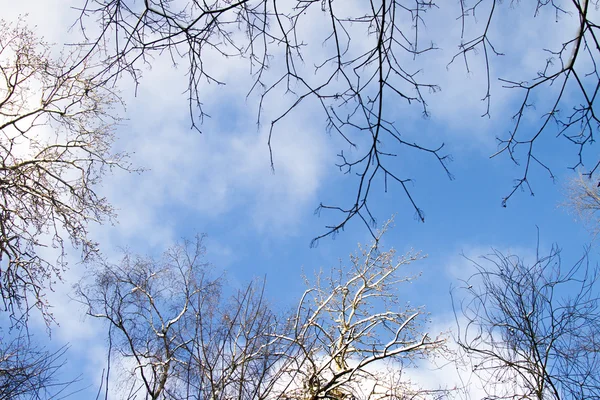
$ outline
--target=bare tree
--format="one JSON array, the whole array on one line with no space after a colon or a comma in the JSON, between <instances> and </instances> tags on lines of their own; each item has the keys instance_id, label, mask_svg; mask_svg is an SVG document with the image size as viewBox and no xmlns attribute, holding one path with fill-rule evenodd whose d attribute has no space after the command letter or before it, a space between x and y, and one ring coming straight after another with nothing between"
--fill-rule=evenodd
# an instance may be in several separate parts
<instances>
[{"instance_id":1,"label":"bare tree","mask_svg":"<svg viewBox=\"0 0 600 400\"><path fill-rule=\"evenodd\" d=\"M223 296L222 278L210 278L202 257L204 250L200 238L169 249L160 261L126 256L120 265L104 265L95 273L93 282L82 283L79 288L80 299L89 307L88 315L109 321L110 366L115 367L117 358L129 374L120 393L124 398L175 399L340 399L345 398L372 399L435 398L446 392L439 390L420 390L401 374L417 360L435 355L444 345L443 338L431 338L425 331L426 316L421 309L410 309L400 303L397 293L398 286L413 279L398 277L401 267L417 259L413 254L395 261L393 252L380 252L375 245L353 256L350 268L336 270L325 283L320 274L316 283L304 293L296 311L286 318L274 312L264 298L264 283L252 283L228 299Z\"/></svg>"},{"instance_id":2,"label":"bare tree","mask_svg":"<svg viewBox=\"0 0 600 400\"><path fill-rule=\"evenodd\" d=\"M459 330L457 340L467 364L477 378L481 380L489 399L600 399L600 359L599 355L600 307L597 283L598 270L588 266L587 254L570 268L562 267L559 248L553 247L547 257L537 254L534 262L528 265L516 255L505 255L498 251L484 258L485 263L475 263L476 273L465 282L467 286L455 292L456 315Z\"/></svg>"},{"instance_id":3,"label":"bare tree","mask_svg":"<svg viewBox=\"0 0 600 400\"><path fill-rule=\"evenodd\" d=\"M566 206L574 212L578 217L592 232L595 238L600 231L600 218L597 213L600 209L600 187L588 177L578 175L578 177L571 180L568 184L566 192Z\"/></svg>"},{"instance_id":4,"label":"bare tree","mask_svg":"<svg viewBox=\"0 0 600 400\"><path fill-rule=\"evenodd\" d=\"M436 47L424 27L443 24L449 30L458 23L462 33L457 53L448 63L463 60L467 72L475 52L484 58L487 85L482 90L487 109L483 116L489 115L492 96L492 62L506 50L495 47L492 31L503 22L497 19L503 6L518 7L520 2L493 0L463 0L453 3L424 0L373 0L353 3L351 7L331 0L215 0L208 2L155 0L139 4L133 1L94 0L86 2L81 11L80 23L83 29L100 24L100 34L87 40L91 49L108 46L107 80L127 71L138 81L143 63L152 63L152 57L168 52L176 64L187 66L190 115L195 128L204 116L201 93L203 82L225 84L216 77L217 63L204 62L209 55L222 55L222 62L234 57L247 59L254 84L250 91L260 94L258 121L270 123L269 151L277 150L274 140L278 124L302 103L311 102L321 108L327 131L339 135L352 151L340 150L338 166L342 172L356 175L354 195L339 204L321 204L318 210L328 210L342 216L316 239L339 232L353 218L361 219L370 230L376 219L368 206L374 185L381 185L386 192L391 183L399 185L419 220L424 221L425 215L411 189L411 172L398 169L393 156L410 151L423 152L451 178L447 165L450 159L443 149L444 144L428 145L417 133L406 130L403 117L397 114L397 104L413 104L416 112L428 117L427 95L440 89L436 77L426 80L412 61ZM520 71L508 71L510 77L501 79L505 87L523 92L523 100L513 116L514 124L508 136L499 136L499 151L521 166L523 172L503 200L504 206L519 188L533 192L529 181L530 171L537 167L552 174L547 156L538 153L538 144L543 138L558 135L574 145L576 156L572 166L582 165L599 123L594 110L600 78L595 67L599 63L598 26L592 19L593 9L598 7L598 0L547 1L537 0L532 18L542 18L555 28L573 33L565 42L552 44L534 76L519 76ZM282 91L291 98L289 107L270 121L263 121L262 109L270 100L280 101ZM540 109L541 121L536 127L523 126L526 113L534 113L534 99L551 97L549 108ZM443 6L448 20L432 22L429 10ZM593 174L600 163L594 154L586 174ZM572 17L577 19L576 30L571 27Z\"/></svg>"},{"instance_id":5,"label":"bare tree","mask_svg":"<svg viewBox=\"0 0 600 400\"><path fill-rule=\"evenodd\" d=\"M420 359L427 359L440 352L444 347L445 339L441 337L432 337L426 332L427 314L420 308L412 308L402 304L399 295L403 285L412 281L416 277L407 277L401 274L402 268L421 257L417 254L408 254L397 259L393 250L382 252L376 244L365 248L359 247L358 252L350 257L350 266L333 269L331 274L318 274L314 283L306 282L310 288L303 295L294 319L293 336L284 339L295 343L300 353L289 368L294 381L303 383L285 395L294 399L373 399L428 398L445 395L445 390L426 390L413 386L408 378L401 375ZM387 224L377 238L381 238Z\"/></svg>"},{"instance_id":6,"label":"bare tree","mask_svg":"<svg viewBox=\"0 0 600 400\"><path fill-rule=\"evenodd\" d=\"M94 281L87 286L78 287L78 292L83 302L89 307L88 314L94 317L106 319L109 323L109 339L112 350L122 359L133 360L134 366L131 372L133 383L132 389L134 393L143 388L147 398L156 399L166 397L168 378L177 379L175 371L179 370L184 359L181 354L186 348L188 338L181 338L179 330L196 304L203 308L197 312L213 309L220 291L218 281L205 281L203 265L200 258L203 252L200 237L194 244L187 243L167 251L160 262L126 255L119 265L102 264L94 273ZM106 389L108 393L108 373ZM193 249L187 246L194 245Z\"/></svg>"},{"instance_id":7,"label":"bare tree","mask_svg":"<svg viewBox=\"0 0 600 400\"><path fill-rule=\"evenodd\" d=\"M49 351L33 344L33 339L27 332L17 331L0 331L2 335L0 339L0 398L18 400L23 399L48 399L61 398L66 394L65 392L75 381L63 381L61 375L61 370L66 362L65 355L68 347L63 347L55 351Z\"/></svg>"},{"instance_id":8,"label":"bare tree","mask_svg":"<svg viewBox=\"0 0 600 400\"><path fill-rule=\"evenodd\" d=\"M52 50L20 21L12 25L0 20L0 287L0 293L4 308L15 322L26 320L31 308L39 308L48 322L52 320L44 294L60 276L66 267L65 254L65 241L82 249L84 259L97 252L97 244L89 240L87 227L90 222L101 222L114 216L110 203L94 191L105 172L115 167L127 168L123 154L112 153L113 132L118 120L113 113L120 100L108 87L99 85L93 76L100 66L92 64L94 58L75 49L55 60L51 55ZM58 249L58 256L51 255L56 252L45 248Z\"/></svg>"},{"instance_id":9,"label":"bare tree","mask_svg":"<svg viewBox=\"0 0 600 400\"><path fill-rule=\"evenodd\" d=\"M222 301L222 278L211 278L203 258L204 250L201 236L193 242L185 242L170 249L158 260L126 256L119 265L105 264L94 273L94 281L80 286L78 290L82 300L89 308L88 315L108 320L111 354L124 362L123 366L130 374L123 384L130 385L125 397L132 398L141 393L141 397L153 399L172 398L193 399L264 398L263 392L270 389L262 383L268 378L272 378L271 369L279 357L272 335L279 323L276 317L263 302L261 286L254 282L228 301ZM128 363L133 363L133 368L127 368ZM107 385L104 392L110 392Z\"/></svg>"}]
</instances>

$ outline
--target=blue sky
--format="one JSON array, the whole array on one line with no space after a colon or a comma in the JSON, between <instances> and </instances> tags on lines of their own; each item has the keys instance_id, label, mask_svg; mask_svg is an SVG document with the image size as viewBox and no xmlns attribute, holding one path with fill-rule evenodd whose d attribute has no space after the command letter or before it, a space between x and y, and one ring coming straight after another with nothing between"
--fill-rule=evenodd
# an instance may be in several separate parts
<instances>
[{"instance_id":1,"label":"blue sky","mask_svg":"<svg viewBox=\"0 0 600 400\"><path fill-rule=\"evenodd\" d=\"M127 105L124 123L118 128L118 147L131 153L133 164L149 169L140 175L117 172L107 176L100 190L118 208L118 224L92 227L92 234L101 244L105 254L117 261L120 246L142 254L158 254L179 239L207 232L207 258L218 272L225 271L232 288L244 286L253 277L267 276L267 295L276 306L284 308L296 304L304 289L300 273L335 266L355 250L357 242L370 242L370 234L357 219L334 239L322 238L317 248L309 248L310 239L325 232L325 225L337 221L339 216L324 211L319 218L312 213L320 203L340 203L352 195L355 181L335 168L339 150L350 151L339 138L325 133L323 116L309 103L281 123L274 140L275 173L270 170L267 137L268 124L256 128L257 97L244 98L250 83L244 61L215 59L216 70L228 83L226 87L206 86L203 92L208 113L212 115L202 127L202 135L189 129L185 69L174 69L167 58L157 58L144 75L136 97L131 82L124 80L119 88ZM384 245L404 252L410 249L420 250L429 257L411 266L424 274L405 295L410 302L427 306L435 325L451 328L449 288L468 276L470 264L459 255L463 252L472 258L488 252L491 247L534 255L538 227L542 249L557 243L564 249L565 261L577 259L591 238L589 232L563 206L565 184L576 175L565 167L575 164L575 150L565 147L565 141L549 134L541 152L557 176L553 182L542 169L534 169L531 178L535 196L518 192L504 209L500 202L523 171L504 155L489 159L496 150L495 136L505 135L511 127L510 117L522 99L516 90L504 90L493 80L491 118L481 118L486 106L480 100L485 93L481 54L472 58L472 73L467 73L460 61L446 68L456 48L458 29L439 36L444 27L435 25L446 10L438 10L425 34L435 38L441 49L418 60L426 75L436 79L443 91L427 97L432 114L428 120L421 117L418 108L399 104L394 114L403 135L434 145L443 142L454 161L448 165L456 180L450 181L436 161L416 152L401 153L394 168L415 179L412 193L427 219L419 223L400 187L392 185L386 194L381 184L374 188L370 205L380 223L395 215L395 227L385 236ZM543 47L568 35L573 23L566 20L552 26L546 14L531 23L532 8L504 6L494 34L497 46L508 55L493 62L493 76L529 76L542 66ZM52 328L51 347L71 343L69 372L82 371L81 386L90 385L90 393L95 393L104 360L104 332L97 322L84 319L81 308L69 299L71 285L86 273L76 263L50 297L60 326ZM68 9L69 1L45 0L43 11L32 2L12 3L3 18L10 20L20 13L30 13L27 21L51 42L62 43L75 37L67 29L75 14ZM266 119L291 100L276 98L265 106ZM45 342L45 327L33 320L36 337ZM531 116L525 129L532 129L537 120ZM539 110L543 110L545 98L539 98Z\"/></svg>"}]
</instances>

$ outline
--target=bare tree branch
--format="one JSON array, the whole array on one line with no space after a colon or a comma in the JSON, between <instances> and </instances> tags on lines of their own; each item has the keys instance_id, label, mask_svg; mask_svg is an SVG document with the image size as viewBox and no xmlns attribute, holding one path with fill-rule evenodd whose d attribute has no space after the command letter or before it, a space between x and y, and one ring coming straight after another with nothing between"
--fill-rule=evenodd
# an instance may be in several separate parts
<instances>
[{"instance_id":1,"label":"bare tree branch","mask_svg":"<svg viewBox=\"0 0 600 400\"><path fill-rule=\"evenodd\" d=\"M371 232L376 221L368 206L373 186L379 177L385 179L385 184L394 182L400 186L419 220L424 221L424 215L411 191L410 178L405 171L394 170L394 156L405 151L424 151L451 177L447 164L450 159L443 151L443 144L430 147L421 144L402 128L391 104L397 102L415 105L425 118L430 114L424 95L440 90L437 85L422 81L417 70L404 64L402 60L411 59L434 48L433 44L419 42L419 31L424 25L424 14L436 4L430 1L373 0L363 3L353 14L331 0L320 1L214 0L210 2L191 1L178 4L168 1L148 1L139 5L128 1L90 0L82 7L79 23L83 30L91 23L101 25L100 36L88 37L87 44L92 51L98 48L106 49L108 57L104 78L108 80L127 72L136 82L140 82L140 68L145 63L152 64L152 57L168 52L174 64L187 63L189 105L193 128L200 129L198 124L206 116L201 97L202 83L225 84L215 77L216 66L204 62L209 55L219 55L224 59L243 58L248 60L253 81L250 93L256 92L260 97L257 124L264 124L263 107L270 102L279 100L282 92L292 99L290 106L270 120L268 146L271 156L271 167L275 169L273 154L278 125L303 103L310 102L319 106L329 132L339 135L353 152L340 150L338 167L344 174L356 174L355 195L344 201L344 206L321 204L318 208L340 214L339 220L313 241L338 233L353 218L363 221ZM305 26L316 17L325 24L318 45L328 49L328 53L315 61L314 69L305 64L305 46L315 46L308 36L315 32ZM367 141L365 146L356 144Z\"/></svg>"},{"instance_id":2,"label":"bare tree branch","mask_svg":"<svg viewBox=\"0 0 600 400\"><path fill-rule=\"evenodd\" d=\"M452 179L447 163L452 159L444 151L444 144L426 145L420 136L406 128L397 110L398 103L412 105L425 117L430 115L426 96L441 89L437 83L426 81L411 62L418 56L436 48L433 43L424 43L422 31L428 20L428 11L439 6L434 1L374 0L356 3L349 9L330 0L241 0L185 1L181 3L159 0L135 4L131 1L89 0L81 7L80 27L100 26L100 34L86 38L90 52L100 48L108 54L107 66L102 75L107 82L127 72L139 83L143 63L151 65L153 57L167 52L175 64L185 63L187 67L190 117L196 130L205 115L201 93L203 83L225 84L216 77L216 66L205 63L208 56L219 55L224 63L229 58L243 58L248 61L253 82L250 92L260 96L257 124L269 124L268 146L273 170L278 126L305 102L319 107L328 132L338 135L347 146L339 151L337 165L342 173L355 175L353 194L338 204L320 204L316 213L325 210L337 215L335 223L326 226L326 231L313 240L312 246L320 239L341 232L350 220L359 219L374 236L375 216L369 205L374 188L396 183L419 221L426 219L412 190L410 173L393 162L396 156L416 151L425 154ZM591 10L599 5L597 0L549 1L538 0L532 18L552 18L547 24L568 21L572 15L577 16L578 26L566 42L553 44L535 77L500 78L506 88L520 90L524 96L513 117L514 124L508 136L498 135L499 150L492 157L505 153L515 163L522 166L522 173L503 201L503 206L519 190L533 191L529 179L531 168L538 167L554 179L548 156L537 151L542 138L555 134L575 145L577 157L572 166L590 165L585 173L592 175L600 164L596 156L585 157L600 123L594 109L600 82L597 67L600 45L596 35L599 26L592 20ZM496 56L504 55L492 36L505 3L517 8L519 2L492 0L461 0L458 6L443 4L449 17L443 24L461 23L462 36L458 52L450 61L464 60L466 71L471 71L470 58L479 52L484 57L486 84L483 100L486 105L485 117L490 115L494 77L491 66ZM541 111L542 119L534 126L524 126L523 117L534 109L534 99L551 98ZM264 121L264 106L280 100L282 93L290 100L289 106L269 121ZM319 25L319 30L310 29L310 23Z\"/></svg>"},{"instance_id":3,"label":"bare tree branch","mask_svg":"<svg viewBox=\"0 0 600 400\"><path fill-rule=\"evenodd\" d=\"M17 400L24 399L58 399L72 393L65 393L76 380L65 381L60 372L66 363L65 353L69 348L65 346L53 352L36 346L32 342L33 338L26 332L14 329L10 332L0 330L0 398Z\"/></svg>"}]
</instances>

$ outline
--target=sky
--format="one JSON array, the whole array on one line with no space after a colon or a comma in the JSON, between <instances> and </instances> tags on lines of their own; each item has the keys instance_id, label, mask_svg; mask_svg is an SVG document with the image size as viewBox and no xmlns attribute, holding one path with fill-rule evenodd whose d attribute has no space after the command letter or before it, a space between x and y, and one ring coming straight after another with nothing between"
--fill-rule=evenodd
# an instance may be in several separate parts
<instances>
[{"instance_id":1,"label":"sky","mask_svg":"<svg viewBox=\"0 0 600 400\"><path fill-rule=\"evenodd\" d=\"M144 71L138 89L126 78L118 86L127 107L117 133L117 148L130 153L132 163L147 170L141 174L116 171L106 176L99 189L118 210L117 223L89 227L107 257L117 262L122 247L141 254L157 255L180 239L206 232L207 259L218 273L225 273L231 288L241 288L255 277L266 277L266 294L275 307L285 308L296 304L305 288L300 274L338 266L360 243L370 243L370 232L355 219L339 235L322 239L314 249L309 246L311 239L325 232L325 226L338 221L339 215L313 212L321 202L341 204L352 196L356 181L336 168L337 153L351 151L340 138L326 132L324 117L314 104L304 105L278 126L273 142L275 169L271 170L268 145L268 122L257 128L258 96L245 96L250 86L247 64L242 60L210 59L226 86L205 85L201 92L209 115L201 127L202 133L191 129L185 91L187 85L184 66L174 67L167 57L157 57ZM555 243L562 248L565 262L575 261L593 237L564 205L566 184L577 175L566 167L576 164L576 152L550 132L544 138L541 152L557 177L553 181L542 168L532 170L531 181L535 195L518 191L504 208L502 202L523 170L505 155L490 158L497 150L496 137L506 135L522 98L520 91L503 89L500 81L492 79L491 116L483 117L486 76L481 53L471 56L469 73L460 60L448 66L460 43L460 25L447 26L448 6L432 10L423 40L433 39L440 49L424 55L413 63L441 87L441 91L426 95L432 116L423 119L417 107L400 104L393 112L403 136L435 145L443 142L453 161L448 166L455 179L451 181L435 161L419 153L403 152L394 163L394 168L413 178L412 193L425 214L424 224L414 218L414 211L399 187L391 185L386 194L380 181L374 188L370 206L380 224L393 216L395 225L385 236L383 244L402 253L415 248L428 256L410 267L423 274L400 298L424 306L431 313L432 329L449 330L454 326L449 292L473 271L463 254L474 259L496 248L533 258L538 237L543 250ZM97 322L84 317L84 311L72 298L72 285L86 274L74 255L72 267L49 297L59 326L53 326L50 337L41 321L32 320L34 336L50 347L71 346L65 374L82 373L77 399L95 393L105 361L105 329ZM558 22L546 11L533 20L534 9L525 4L512 6L505 1L492 31L495 47L507 55L493 58L492 75L521 80L542 68L547 55L543 50L574 34L576 19L565 17ZM26 22L51 43L74 42L78 31L69 28L77 16L70 0L54 0L18 2L3 0L3 18L10 21L27 12ZM264 105L265 120L278 113L292 98L277 94ZM323 48L317 43L308 58L318 59ZM540 116L529 116L524 123L531 130ZM536 104L541 111L549 99L541 95ZM592 248L592 260L597 258L597 246Z\"/></svg>"}]
</instances>

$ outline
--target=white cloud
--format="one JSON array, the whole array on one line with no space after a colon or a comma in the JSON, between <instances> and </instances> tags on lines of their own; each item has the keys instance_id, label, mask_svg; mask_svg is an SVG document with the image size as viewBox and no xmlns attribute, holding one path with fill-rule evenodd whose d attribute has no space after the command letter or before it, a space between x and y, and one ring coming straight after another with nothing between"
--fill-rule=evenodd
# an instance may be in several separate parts
<instances>
[{"instance_id":1,"label":"white cloud","mask_svg":"<svg viewBox=\"0 0 600 400\"><path fill-rule=\"evenodd\" d=\"M264 232L266 228L288 231L306 210L315 206L315 195L323 180L329 144L318 123L301 112L297 112L290 118L283 120L272 140L274 151L275 173L271 171L268 145L268 125L257 129L255 109L242 102L248 87L235 81L224 87L214 85L206 87L206 97L216 104L227 104L227 114L218 114L201 126L202 134L188 128L190 124L186 98L182 95L186 82L182 72L171 68L168 59L157 60L151 71L147 71L135 98L128 98L128 120L120 130L121 134L120 147L135 152L132 159L135 165L149 169L140 175L126 175L118 173L106 179L104 191L119 210L120 229L131 236L149 226L157 227L158 231L149 235L164 238L164 229L176 229L164 214L165 210L187 209L205 218L216 218L234 212L246 215L255 228ZM243 62L234 63L239 69L243 69ZM272 114L274 106L264 112Z\"/></svg>"}]
</instances>

